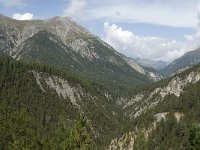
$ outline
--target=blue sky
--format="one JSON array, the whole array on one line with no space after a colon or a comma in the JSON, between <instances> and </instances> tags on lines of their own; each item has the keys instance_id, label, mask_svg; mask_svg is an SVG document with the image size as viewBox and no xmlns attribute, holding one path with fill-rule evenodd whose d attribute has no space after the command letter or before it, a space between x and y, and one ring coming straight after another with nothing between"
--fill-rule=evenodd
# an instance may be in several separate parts
<instances>
[{"instance_id":1,"label":"blue sky","mask_svg":"<svg viewBox=\"0 0 200 150\"><path fill-rule=\"evenodd\" d=\"M156 60L164 60L169 62L182 55L186 52L194 49L200 46L200 33L198 13L199 13L199 0L0 0L0 13L19 20L34 19L47 19L56 16L69 16L93 33L98 35L104 40L111 45L118 51L130 57L150 58Z\"/></svg>"}]
</instances>

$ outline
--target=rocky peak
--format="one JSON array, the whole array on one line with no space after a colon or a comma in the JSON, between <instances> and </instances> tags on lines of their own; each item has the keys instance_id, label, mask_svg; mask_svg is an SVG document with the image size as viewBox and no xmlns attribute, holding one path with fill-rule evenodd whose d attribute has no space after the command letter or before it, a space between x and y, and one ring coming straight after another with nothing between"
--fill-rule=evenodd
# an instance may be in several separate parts
<instances>
[{"instance_id":1,"label":"rocky peak","mask_svg":"<svg viewBox=\"0 0 200 150\"><path fill-rule=\"evenodd\" d=\"M3 19L0 19L0 30L4 31L8 41L10 41L11 45L15 47L7 48L9 52L6 52L14 58L24 59L21 55L20 50L27 54L27 48L23 47L29 42L31 38L39 32L44 31L55 36L53 39L59 39L59 43L60 43L71 50L75 52L84 59L98 63L97 65L101 63L101 66L106 65L103 63L109 63L112 65L116 66L122 70L123 70L126 75L130 73L134 76L145 78L145 80L150 80L157 81L157 75L150 73L140 66L135 62L131 62L123 55L114 50L114 49L98 37L94 35L79 25L69 17L56 17L46 20L34 20L20 21L12 19L7 17L3 17ZM113 72L112 68L105 67L106 71ZM28 45L30 48L34 46Z\"/></svg>"},{"instance_id":2,"label":"rocky peak","mask_svg":"<svg viewBox=\"0 0 200 150\"><path fill-rule=\"evenodd\" d=\"M69 40L73 40L74 38L76 39L78 37L92 37L92 34L84 28L80 26L74 21L73 22L72 18L66 17L54 17L54 18L47 20L44 21L44 25L48 25L45 27L44 28L60 37L65 44L67 44Z\"/></svg>"}]
</instances>

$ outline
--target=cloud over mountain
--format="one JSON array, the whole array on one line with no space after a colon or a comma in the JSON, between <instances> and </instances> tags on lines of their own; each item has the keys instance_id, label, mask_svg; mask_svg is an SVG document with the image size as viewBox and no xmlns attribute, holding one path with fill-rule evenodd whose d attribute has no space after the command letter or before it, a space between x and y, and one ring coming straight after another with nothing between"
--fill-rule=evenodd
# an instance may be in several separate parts
<instances>
[{"instance_id":1,"label":"cloud over mountain","mask_svg":"<svg viewBox=\"0 0 200 150\"><path fill-rule=\"evenodd\" d=\"M29 13L19 14L21 13L17 13L13 14L13 19L20 20L32 20L33 18L33 14Z\"/></svg>"},{"instance_id":2,"label":"cloud over mountain","mask_svg":"<svg viewBox=\"0 0 200 150\"><path fill-rule=\"evenodd\" d=\"M147 36L140 36L136 35L132 32L127 30L123 30L120 26L119 28L116 24L110 24L106 21L104 24L104 30L106 34L105 38L103 39L115 48L120 52L125 54L128 56L135 58L137 57L142 58L148 58L156 60L172 61L174 59L184 54L187 49L184 43L180 41L172 40L164 38L159 37Z\"/></svg>"}]
</instances>

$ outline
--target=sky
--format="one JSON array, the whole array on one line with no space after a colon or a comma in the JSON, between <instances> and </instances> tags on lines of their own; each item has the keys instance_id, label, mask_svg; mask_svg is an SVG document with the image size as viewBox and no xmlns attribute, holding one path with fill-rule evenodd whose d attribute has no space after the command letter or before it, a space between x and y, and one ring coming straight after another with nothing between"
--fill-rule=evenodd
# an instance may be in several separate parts
<instances>
[{"instance_id":1,"label":"sky","mask_svg":"<svg viewBox=\"0 0 200 150\"><path fill-rule=\"evenodd\" d=\"M0 0L0 13L1 13L14 19L20 20L43 19L48 19L57 16L68 16L72 18L91 32L95 34L112 46L119 52L124 54L129 57L146 59L159 60L170 62L187 52L200 47L200 0Z\"/></svg>"}]
</instances>

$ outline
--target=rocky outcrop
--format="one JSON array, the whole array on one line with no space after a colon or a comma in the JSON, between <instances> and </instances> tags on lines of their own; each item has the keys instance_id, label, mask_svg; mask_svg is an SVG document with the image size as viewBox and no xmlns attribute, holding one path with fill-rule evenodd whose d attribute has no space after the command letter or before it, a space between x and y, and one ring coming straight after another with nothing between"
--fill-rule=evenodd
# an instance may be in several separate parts
<instances>
[{"instance_id":1,"label":"rocky outcrop","mask_svg":"<svg viewBox=\"0 0 200 150\"><path fill-rule=\"evenodd\" d=\"M169 94L172 94L176 96L177 97L179 97L182 92L184 92L184 88L190 84L194 84L198 82L200 79L200 70L195 71L191 72L190 73L182 77L178 76L178 75L173 77L168 83L166 86L162 87L158 87L152 91L147 93L146 92L142 92L138 94L127 102L127 100L125 101L124 108L126 111L126 115L127 115L131 118L135 118L141 115L141 114L154 107L161 101L163 101L165 97Z\"/></svg>"},{"instance_id":2,"label":"rocky outcrop","mask_svg":"<svg viewBox=\"0 0 200 150\"><path fill-rule=\"evenodd\" d=\"M34 76L38 85L42 92L55 92L59 97L64 99L70 102L77 110L77 111L82 113L85 114L85 115L87 122L88 127L90 128L95 138L99 137L99 133L98 132L93 126L93 122L89 119L85 113L86 104L83 98L91 99L94 102L94 104L97 99L97 97L93 96L89 93L85 91L82 87L77 85L77 86L72 85L66 80L60 77L53 75L46 74L39 72L37 72L33 70L34 71L30 71Z\"/></svg>"},{"instance_id":3,"label":"rocky outcrop","mask_svg":"<svg viewBox=\"0 0 200 150\"><path fill-rule=\"evenodd\" d=\"M119 138L116 138L111 141L111 144L110 144L108 149L106 150L133 150L133 147L136 136L135 132L130 132L126 134L124 134L121 138L117 139Z\"/></svg>"},{"instance_id":4,"label":"rocky outcrop","mask_svg":"<svg viewBox=\"0 0 200 150\"><path fill-rule=\"evenodd\" d=\"M80 104L79 106L78 101L81 101L80 94L85 94L79 91L81 91L80 87L74 87L69 84L68 81L65 80L59 77L55 76L51 76L40 73L33 71L34 76L38 85L43 92L45 92L49 89L54 91L60 96L65 99L69 99L72 104L77 107L80 107Z\"/></svg>"},{"instance_id":5,"label":"rocky outcrop","mask_svg":"<svg viewBox=\"0 0 200 150\"><path fill-rule=\"evenodd\" d=\"M159 121L163 120L165 121L166 119L166 115L169 113L167 112L161 112L163 113L158 113L154 115L154 117L156 120L156 122L161 122Z\"/></svg>"},{"instance_id":6,"label":"rocky outcrop","mask_svg":"<svg viewBox=\"0 0 200 150\"><path fill-rule=\"evenodd\" d=\"M79 38L77 39L76 39L73 41L69 43L68 44L69 47L77 53L78 53L83 57L85 57L89 59L89 60L96 59L100 59L100 57L95 51L95 47L90 46L90 43L83 39Z\"/></svg>"},{"instance_id":7,"label":"rocky outcrop","mask_svg":"<svg viewBox=\"0 0 200 150\"><path fill-rule=\"evenodd\" d=\"M157 72L145 71L145 75L150 79L155 82L159 81L165 78L160 74Z\"/></svg>"}]
</instances>

